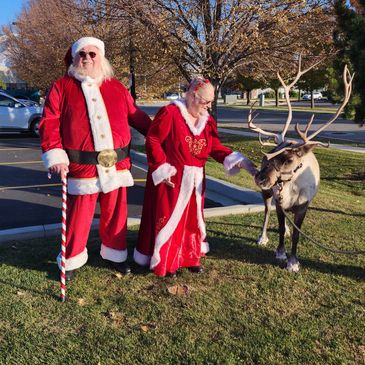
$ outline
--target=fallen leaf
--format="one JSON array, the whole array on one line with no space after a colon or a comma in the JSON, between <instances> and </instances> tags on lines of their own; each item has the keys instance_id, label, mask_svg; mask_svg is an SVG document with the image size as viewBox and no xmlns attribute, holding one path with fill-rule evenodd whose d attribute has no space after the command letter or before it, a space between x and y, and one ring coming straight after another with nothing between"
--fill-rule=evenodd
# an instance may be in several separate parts
<instances>
[{"instance_id":1,"label":"fallen leaf","mask_svg":"<svg viewBox=\"0 0 365 365\"><path fill-rule=\"evenodd\" d=\"M80 306L82 306L86 305L86 302L84 298L79 298L77 302Z\"/></svg>"},{"instance_id":2,"label":"fallen leaf","mask_svg":"<svg viewBox=\"0 0 365 365\"><path fill-rule=\"evenodd\" d=\"M147 331L148 333L149 327L145 325L144 325L141 326L142 331L146 333Z\"/></svg>"},{"instance_id":3,"label":"fallen leaf","mask_svg":"<svg viewBox=\"0 0 365 365\"><path fill-rule=\"evenodd\" d=\"M21 291L17 291L17 295L20 296L22 296L26 294L25 292Z\"/></svg>"},{"instance_id":4,"label":"fallen leaf","mask_svg":"<svg viewBox=\"0 0 365 365\"><path fill-rule=\"evenodd\" d=\"M173 285L175 286L171 286L167 287L168 292L173 295L182 296L187 294L189 290L189 289L187 285Z\"/></svg>"},{"instance_id":5,"label":"fallen leaf","mask_svg":"<svg viewBox=\"0 0 365 365\"><path fill-rule=\"evenodd\" d=\"M115 273L115 278L116 276L119 280L120 279L124 276L120 273Z\"/></svg>"}]
</instances>

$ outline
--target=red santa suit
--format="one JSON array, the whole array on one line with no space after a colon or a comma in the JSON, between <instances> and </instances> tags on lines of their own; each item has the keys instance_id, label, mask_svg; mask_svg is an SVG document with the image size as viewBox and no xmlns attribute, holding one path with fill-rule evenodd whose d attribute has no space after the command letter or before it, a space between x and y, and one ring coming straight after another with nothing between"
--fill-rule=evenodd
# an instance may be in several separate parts
<instances>
[{"instance_id":1,"label":"red santa suit","mask_svg":"<svg viewBox=\"0 0 365 365\"><path fill-rule=\"evenodd\" d=\"M204 205L205 181L204 167L209 155L217 161L223 164L228 174L235 174L240 170L236 165L243 160L244 156L222 145L218 136L215 120L208 114L200 117L196 126L192 124L184 101L176 101L159 111L151 125L146 141L146 145L149 168L147 179L142 217L138 241L134 253L134 260L141 265L149 265L157 275L164 276L168 273L174 273L180 267L200 266L200 257L209 251L209 244L205 241L206 233L203 211ZM170 187L162 181L170 176L175 188Z\"/></svg>"},{"instance_id":2,"label":"red santa suit","mask_svg":"<svg viewBox=\"0 0 365 365\"><path fill-rule=\"evenodd\" d=\"M100 85L98 81L87 76L76 75L75 77L65 76L54 83L47 97L40 126L42 158L47 168L60 163L69 164L68 183L67 230L66 245L66 270L74 270L85 264L88 258L86 244L97 201L99 199L101 211L100 221L101 257L114 262L123 262L127 259L126 238L127 205L126 198L126 187L134 185L130 171L131 163L129 155L110 167L104 167L99 164L89 164L70 162L67 150L80 151L102 151L106 149L127 149L131 139L129 124L145 135L150 123L149 117L135 106L134 101L125 87L115 79L104 80Z\"/></svg>"}]
</instances>

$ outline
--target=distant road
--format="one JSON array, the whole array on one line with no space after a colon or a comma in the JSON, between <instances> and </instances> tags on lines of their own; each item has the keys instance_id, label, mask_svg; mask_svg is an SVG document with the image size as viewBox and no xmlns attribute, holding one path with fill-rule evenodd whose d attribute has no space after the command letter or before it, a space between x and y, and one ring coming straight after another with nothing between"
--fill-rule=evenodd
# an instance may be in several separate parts
<instances>
[{"instance_id":1,"label":"distant road","mask_svg":"<svg viewBox=\"0 0 365 365\"><path fill-rule=\"evenodd\" d=\"M365 143L365 127L360 127L352 121L340 118L319 135L334 141L339 139L351 142ZM218 126L223 127L241 127L247 129L247 124L248 110L231 107L223 105L218 105ZM287 112L283 111L259 110L255 123L265 129L271 131L279 131L286 120L287 116ZM303 128L309 120L311 115L309 112L295 111L293 114L293 119L289 130L294 132L295 124L299 123ZM329 113L316 114L311 131L329 120L334 115ZM159 108L168 103L161 103L157 104L146 104L139 106L151 116L156 114ZM321 105L325 106L327 103L321 101Z\"/></svg>"}]
</instances>

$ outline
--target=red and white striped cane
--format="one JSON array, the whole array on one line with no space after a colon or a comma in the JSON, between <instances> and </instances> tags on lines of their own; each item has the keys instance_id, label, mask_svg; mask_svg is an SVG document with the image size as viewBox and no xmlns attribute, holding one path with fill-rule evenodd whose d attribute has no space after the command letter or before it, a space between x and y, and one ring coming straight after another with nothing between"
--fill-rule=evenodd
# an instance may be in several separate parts
<instances>
[{"instance_id":1,"label":"red and white striped cane","mask_svg":"<svg viewBox=\"0 0 365 365\"><path fill-rule=\"evenodd\" d=\"M60 298L62 302L65 302L66 296L66 231L67 227L66 222L67 214L66 216L67 210L67 176L66 174L62 176L62 218L61 241L61 293Z\"/></svg>"}]
</instances>

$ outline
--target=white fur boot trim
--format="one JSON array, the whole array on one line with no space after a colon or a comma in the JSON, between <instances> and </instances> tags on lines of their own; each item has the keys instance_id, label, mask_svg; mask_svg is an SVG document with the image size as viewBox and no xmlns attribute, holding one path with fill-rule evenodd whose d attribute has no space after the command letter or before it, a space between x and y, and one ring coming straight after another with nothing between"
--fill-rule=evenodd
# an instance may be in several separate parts
<instances>
[{"instance_id":1,"label":"white fur boot trim","mask_svg":"<svg viewBox=\"0 0 365 365\"><path fill-rule=\"evenodd\" d=\"M88 255L86 247L81 253L68 259L66 259L65 267L66 271L74 270L79 268L83 266L87 261L88 259ZM61 252L57 257L57 263L60 270L61 270Z\"/></svg>"},{"instance_id":2,"label":"white fur boot trim","mask_svg":"<svg viewBox=\"0 0 365 365\"><path fill-rule=\"evenodd\" d=\"M102 244L101 243L101 247L100 254L103 259L118 263L119 263L123 262L127 260L127 249L123 250L118 250L110 248Z\"/></svg>"},{"instance_id":3,"label":"white fur boot trim","mask_svg":"<svg viewBox=\"0 0 365 365\"><path fill-rule=\"evenodd\" d=\"M145 255L141 253L135 248L134 251L133 258L136 263L142 266L147 266L150 264L151 256Z\"/></svg>"}]
</instances>

